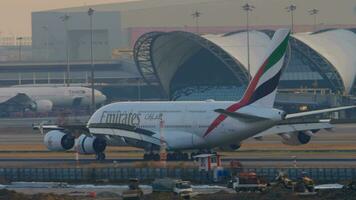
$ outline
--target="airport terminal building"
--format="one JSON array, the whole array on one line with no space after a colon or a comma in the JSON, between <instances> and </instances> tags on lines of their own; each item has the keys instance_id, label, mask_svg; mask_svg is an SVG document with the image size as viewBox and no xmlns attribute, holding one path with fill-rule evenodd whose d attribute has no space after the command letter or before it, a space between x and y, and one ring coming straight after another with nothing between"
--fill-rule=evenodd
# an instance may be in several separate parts
<instances>
[{"instance_id":1,"label":"airport terminal building","mask_svg":"<svg viewBox=\"0 0 356 200\"><path fill-rule=\"evenodd\" d=\"M164 96L173 100L202 100L206 99L225 100L236 100L242 96L249 80L246 43L246 32L239 31L222 34L199 35L187 32L175 31L173 32L152 32L144 35L138 39L134 49L134 57L139 70L142 76L148 84L157 85L161 88ZM356 37L355 30L332 29L311 33L297 33L292 35L290 39L290 46L285 63L285 70L282 76L279 87L279 93L277 101L281 104L295 103L319 107L335 106L344 103L349 103L356 94L356 58L352 55L356 46ZM255 74L262 60L264 52L270 41L274 31L270 30L250 31L250 55L251 77Z\"/></svg>"},{"instance_id":2,"label":"airport terminal building","mask_svg":"<svg viewBox=\"0 0 356 200\"><path fill-rule=\"evenodd\" d=\"M94 6L95 12L93 19L93 46L96 76L96 84L112 101L121 100L237 100L242 96L250 78L255 74L264 52L277 28L289 26L284 7L271 15L265 13L277 9L261 1L252 1L256 8L265 8L252 13L250 37L250 75L248 68L245 24L245 13L240 9L244 2L234 1L196 0L169 1L163 0L150 0L98 5ZM290 40L290 46L285 63L285 70L280 82L277 103L288 108L292 104L296 105L292 110L308 105L308 109L349 104L356 101L356 59L353 54L356 50L356 27L349 16L344 16L339 19L347 19L344 24L337 21L331 21L314 31L309 16L299 16L302 25L296 25ZM32 61L27 67L20 63L12 65L1 63L0 70L3 77L2 85L30 83L63 83L66 70L66 53L67 47L72 70L71 77L73 83L88 84L90 72L90 19L87 12L89 6L42 11L32 13ZM203 12L198 27L192 17L192 13L197 10ZM352 5L345 2L339 5L345 9ZM217 10L224 10L221 15L212 15ZM275 5L284 5L285 1L277 0ZM69 16L68 21L62 21L65 15ZM304 9L305 4L301 4L297 9ZM328 0L329 5L336 2ZM349 15L346 11L343 15Z\"/></svg>"},{"instance_id":3,"label":"airport terminal building","mask_svg":"<svg viewBox=\"0 0 356 200\"><path fill-rule=\"evenodd\" d=\"M87 11L91 6L95 11L93 16L94 54L96 60L105 60L117 57L121 53L132 49L136 41L142 34L154 31L171 31L176 30L188 32L199 32L199 34L216 33L224 33L245 29L245 13L241 7L247 2L243 1L221 0L134 0L117 3L39 11L32 13L32 25L33 59L38 60L66 60L66 41L68 37L70 59L74 61L89 59L90 21ZM317 29L334 28L345 28L354 27L354 16L352 8L355 4L351 1L336 2L332 0L316 0L312 2L305 0L294 2L298 8L295 12L295 32L304 32L314 30L312 19L307 13L308 8L316 7L321 10L318 16L322 24L317 26ZM273 0L272 5L270 2L253 0L248 2L252 4L257 8L251 13L250 19L251 29L275 29L281 27L290 27L290 15L285 9L289 4L283 0ZM326 17L328 12L335 12L332 7L344 10L344 12L339 12L338 16ZM191 15L197 11L201 13L198 19ZM65 15L69 16L68 21L62 21Z\"/></svg>"}]
</instances>

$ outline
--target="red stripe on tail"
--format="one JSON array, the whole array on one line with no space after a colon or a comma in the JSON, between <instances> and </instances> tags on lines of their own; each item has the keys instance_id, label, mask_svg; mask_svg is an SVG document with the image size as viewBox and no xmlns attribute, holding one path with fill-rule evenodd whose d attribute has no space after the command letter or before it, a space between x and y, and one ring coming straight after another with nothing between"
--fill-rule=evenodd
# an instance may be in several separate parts
<instances>
[{"instance_id":1,"label":"red stripe on tail","mask_svg":"<svg viewBox=\"0 0 356 200\"><path fill-rule=\"evenodd\" d=\"M260 78L264 72L264 70L268 62L268 59L267 59L260 68L256 74L253 79L250 83L243 97L239 102L232 105L226 109L229 112L234 112L243 107L249 104L249 102L255 90L260 79ZM226 119L227 117L226 115L220 114L211 124L208 128L204 135L205 138L209 133L210 133Z\"/></svg>"}]
</instances>

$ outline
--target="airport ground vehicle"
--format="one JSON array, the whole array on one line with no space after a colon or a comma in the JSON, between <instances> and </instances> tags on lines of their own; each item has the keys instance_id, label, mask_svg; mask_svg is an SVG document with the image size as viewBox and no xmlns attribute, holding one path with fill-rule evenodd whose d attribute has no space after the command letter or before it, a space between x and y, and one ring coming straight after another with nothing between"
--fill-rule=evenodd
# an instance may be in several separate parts
<instances>
[{"instance_id":1,"label":"airport ground vehicle","mask_svg":"<svg viewBox=\"0 0 356 200\"><path fill-rule=\"evenodd\" d=\"M302 173L300 177L299 177L297 181L293 181L287 177L289 176L283 172L279 172L279 173L276 178L277 183L281 183L286 189L290 189L292 190L299 195L312 195L316 194L315 191L315 184L313 179L308 176L307 175L306 173ZM331 187L329 183L329 185L319 185L324 189L332 189L333 185L331 183Z\"/></svg>"},{"instance_id":2,"label":"airport ground vehicle","mask_svg":"<svg viewBox=\"0 0 356 200\"><path fill-rule=\"evenodd\" d=\"M173 189L173 193L179 197L179 198L188 199L190 198L193 191L193 190L189 181L182 181L180 180L176 182L174 187Z\"/></svg>"},{"instance_id":3,"label":"airport ground vehicle","mask_svg":"<svg viewBox=\"0 0 356 200\"><path fill-rule=\"evenodd\" d=\"M152 188L154 192L173 192L176 197L184 199L188 199L190 198L193 191L191 185L189 181L186 181L168 178L163 178L165 179L156 179L152 184Z\"/></svg>"},{"instance_id":4,"label":"airport ground vehicle","mask_svg":"<svg viewBox=\"0 0 356 200\"><path fill-rule=\"evenodd\" d=\"M298 193L314 193L315 191L314 186L315 188L315 184L313 180L305 174L302 174L300 178L297 181L294 187L294 191Z\"/></svg>"},{"instance_id":5,"label":"airport ground vehicle","mask_svg":"<svg viewBox=\"0 0 356 200\"><path fill-rule=\"evenodd\" d=\"M122 194L123 200L139 200L141 199L143 195L143 191L140 189L139 184L139 180L137 179L131 179L130 178L129 189L125 191L124 190Z\"/></svg>"},{"instance_id":6,"label":"airport ground vehicle","mask_svg":"<svg viewBox=\"0 0 356 200\"><path fill-rule=\"evenodd\" d=\"M280 171L277 176L276 175L275 181L277 181L277 183L281 183L286 189L293 189L293 188L295 184L295 182L294 182L290 179L288 177L286 173L281 171Z\"/></svg>"},{"instance_id":7,"label":"airport ground vehicle","mask_svg":"<svg viewBox=\"0 0 356 200\"><path fill-rule=\"evenodd\" d=\"M132 146L144 149L146 153L143 157L149 160L159 160L158 150L163 146L168 150L167 159L176 160L183 158L188 159L184 151L192 151L191 158L198 151L199 153L208 152L216 148L225 151L234 151L239 149L243 141L249 138L262 139L265 135L274 134L278 135L282 138L282 142L289 145L300 145L307 144L319 129L330 129L334 127L327 121L319 121L311 123L288 123L290 119L353 108L356 106L348 106L307 112L288 114L281 110L273 108L279 80L283 71L283 63L288 44L290 31L286 29L277 30L265 55L261 60L261 66L250 83L242 99L238 102L209 100L205 101L159 102L122 102L106 105L95 112L86 125L77 126L65 125L45 125L37 126L42 132L47 131L45 138L45 144L51 151L64 151L73 148L74 144L73 132L79 132L83 134L78 138L77 149L79 153L97 155L98 160L106 159L104 152L107 144Z\"/></svg>"},{"instance_id":8,"label":"airport ground vehicle","mask_svg":"<svg viewBox=\"0 0 356 200\"><path fill-rule=\"evenodd\" d=\"M256 173L252 172L243 172L238 175L238 176L233 178L232 183L232 187L236 192L245 191L258 191L263 192L267 190L268 188L268 184L263 178L263 177L258 176Z\"/></svg>"}]
</instances>

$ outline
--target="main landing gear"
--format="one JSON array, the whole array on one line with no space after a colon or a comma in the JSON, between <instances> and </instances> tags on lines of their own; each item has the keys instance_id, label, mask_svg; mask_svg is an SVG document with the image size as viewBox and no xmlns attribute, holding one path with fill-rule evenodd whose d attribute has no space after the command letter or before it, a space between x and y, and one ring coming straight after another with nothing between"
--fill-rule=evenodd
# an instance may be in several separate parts
<instances>
[{"instance_id":1,"label":"main landing gear","mask_svg":"<svg viewBox=\"0 0 356 200\"><path fill-rule=\"evenodd\" d=\"M209 151L201 151L197 152L188 153L178 152L173 152L167 153L167 161L189 161L194 160L194 156L205 153L212 153ZM160 159L160 154L155 152L146 152L143 157L144 160L147 161L159 161Z\"/></svg>"},{"instance_id":2,"label":"main landing gear","mask_svg":"<svg viewBox=\"0 0 356 200\"><path fill-rule=\"evenodd\" d=\"M173 152L171 153L167 153L167 161L189 161L190 159L190 157L188 153L177 152ZM160 155L161 154L152 152L150 153L145 153L144 156L144 160L147 161L151 161L151 160L155 161L159 161L160 159Z\"/></svg>"},{"instance_id":3,"label":"main landing gear","mask_svg":"<svg viewBox=\"0 0 356 200\"><path fill-rule=\"evenodd\" d=\"M96 153L96 160L99 161L104 161L106 157L105 153L103 152L100 152Z\"/></svg>"}]
</instances>

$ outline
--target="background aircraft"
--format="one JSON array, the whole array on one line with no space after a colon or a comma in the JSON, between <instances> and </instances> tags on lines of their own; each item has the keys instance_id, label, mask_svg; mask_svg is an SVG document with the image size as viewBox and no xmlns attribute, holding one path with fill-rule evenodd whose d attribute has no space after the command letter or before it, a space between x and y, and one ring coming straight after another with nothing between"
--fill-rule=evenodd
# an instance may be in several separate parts
<instances>
[{"instance_id":1,"label":"background aircraft","mask_svg":"<svg viewBox=\"0 0 356 200\"><path fill-rule=\"evenodd\" d=\"M84 87L75 87L53 86L17 86L15 87L0 88L0 110L3 115L12 112L20 111L31 110L38 112L47 112L51 111L54 106L66 107L77 106L89 106L91 102L91 89ZM97 104L103 104L107 98L99 90L95 90L95 98Z\"/></svg>"}]
</instances>

